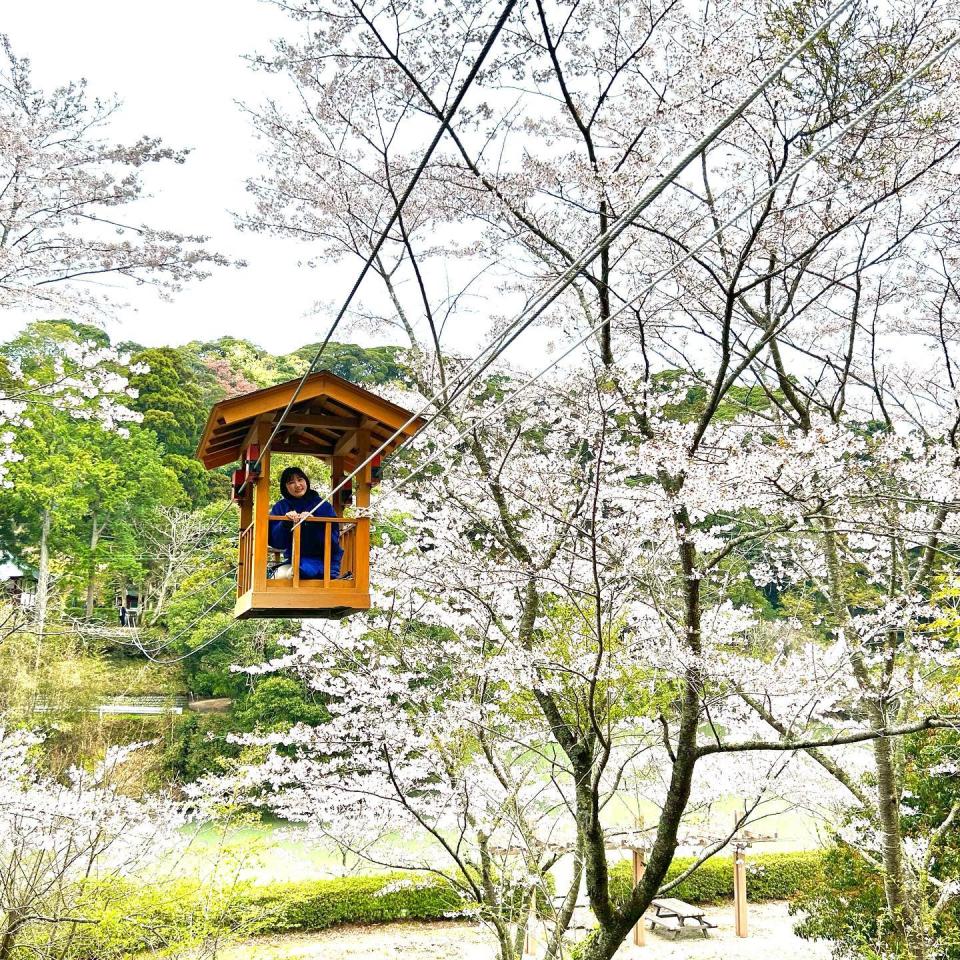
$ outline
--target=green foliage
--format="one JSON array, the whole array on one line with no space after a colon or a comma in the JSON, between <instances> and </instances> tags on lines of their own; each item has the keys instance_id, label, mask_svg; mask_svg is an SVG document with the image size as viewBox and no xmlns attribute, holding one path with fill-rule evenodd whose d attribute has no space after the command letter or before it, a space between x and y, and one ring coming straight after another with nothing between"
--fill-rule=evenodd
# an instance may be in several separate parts
<instances>
[{"instance_id":1,"label":"green foliage","mask_svg":"<svg viewBox=\"0 0 960 960\"><path fill-rule=\"evenodd\" d=\"M201 398L204 388L209 391L213 381L213 375L200 364L190 363L180 350L170 347L142 349L131 358L135 363L149 365L149 371L130 377L130 385L138 390L138 396L130 405L144 415L143 426L156 434L168 453L192 456L198 442L208 411Z\"/></svg>"},{"instance_id":2,"label":"green foliage","mask_svg":"<svg viewBox=\"0 0 960 960\"><path fill-rule=\"evenodd\" d=\"M299 723L315 726L326 722L330 716L325 706L312 701L303 684L290 677L277 675L264 678L254 688L234 709L234 718L238 727L249 731L256 730L265 733L286 731L292 726Z\"/></svg>"},{"instance_id":3,"label":"green foliage","mask_svg":"<svg viewBox=\"0 0 960 960\"><path fill-rule=\"evenodd\" d=\"M96 326L64 319L35 321L27 325L21 333L4 345L4 354L28 361L33 356L49 353L48 346L57 344L91 342L100 347L110 346L110 338L102 329Z\"/></svg>"},{"instance_id":4,"label":"green foliage","mask_svg":"<svg viewBox=\"0 0 960 960\"><path fill-rule=\"evenodd\" d=\"M758 854L748 856L747 894L751 902L790 900L820 883L823 867L823 854L817 850L800 852ZM733 898L733 864L732 855L712 857L680 884L665 894L693 904L716 903ZM611 892L615 899L624 901L632 887L632 866L625 861L615 865L610 872ZM678 876L692 865L694 858L680 857L674 859L667 873L666 883Z\"/></svg>"},{"instance_id":5,"label":"green foliage","mask_svg":"<svg viewBox=\"0 0 960 960\"><path fill-rule=\"evenodd\" d=\"M791 908L806 914L794 929L803 939L826 939L834 942L837 956L870 958L876 956L874 949L887 910L881 876L848 846L835 846L828 849L823 856L823 873L819 884L806 889Z\"/></svg>"},{"instance_id":6,"label":"green foliage","mask_svg":"<svg viewBox=\"0 0 960 960\"><path fill-rule=\"evenodd\" d=\"M221 501L230 495L229 477L219 471L207 471L201 462L192 457L175 454L167 454L164 459L165 464L173 471L191 504L198 506L210 502Z\"/></svg>"},{"instance_id":7,"label":"green foliage","mask_svg":"<svg viewBox=\"0 0 960 960\"><path fill-rule=\"evenodd\" d=\"M130 655L109 655L90 658L91 681L101 695L106 697L125 696L152 696L157 695L180 696L186 694L183 672L179 665L159 664Z\"/></svg>"},{"instance_id":8,"label":"green foliage","mask_svg":"<svg viewBox=\"0 0 960 960\"><path fill-rule=\"evenodd\" d=\"M341 923L377 923L408 919L438 920L464 908L460 898L447 884L415 874L393 873L374 876L215 888L197 881L139 887L121 879L89 886L85 915L95 922L83 925L70 956L76 960L119 960L141 952L194 944L217 930L238 932L245 936L290 931L319 931Z\"/></svg>"},{"instance_id":9,"label":"green foliage","mask_svg":"<svg viewBox=\"0 0 960 960\"><path fill-rule=\"evenodd\" d=\"M942 960L960 960L960 902L948 902L938 914L929 907L939 898L943 885L960 873L960 834L955 830L938 830L960 799L960 781L948 772L955 767L960 750L960 735L951 731L929 731L903 739L903 794L901 800L901 827L906 840L925 844L935 837L928 866L933 882L921 874L915 884L912 899L932 941L940 945ZM836 955L850 958L905 957L911 954L890 923L881 874L851 847L838 844L826 852L823 881L805 892L797 906L809 914L798 927L799 934L810 939L828 939L834 942Z\"/></svg>"},{"instance_id":10,"label":"green foliage","mask_svg":"<svg viewBox=\"0 0 960 960\"><path fill-rule=\"evenodd\" d=\"M11 490L0 499L0 547L10 555L36 561L42 518L46 510L52 515L49 549L60 574L60 587L88 594L91 605L101 584L139 583L148 568L134 526L156 507L180 502L185 496L174 472L163 464L163 451L152 432L132 425L127 437L87 419L88 408L73 416L41 395L27 396L29 425L17 428L14 449L25 458L10 467ZM19 337L0 348L3 357L21 364L25 375L47 384L83 373L58 349L91 341L106 347L109 342L103 331L64 321L44 321L31 324ZM116 374L125 375L127 368L117 361L108 361ZM63 371L57 372L56 362L63 362Z\"/></svg>"},{"instance_id":11,"label":"green foliage","mask_svg":"<svg viewBox=\"0 0 960 960\"><path fill-rule=\"evenodd\" d=\"M33 425L18 429L17 448L26 458L10 467L14 487L0 498L0 548L23 565L36 567L44 510L51 510L50 565L59 592L51 600L49 624L64 611L116 626L115 588L138 587L145 601L139 625L142 643L165 659L183 659L166 670L155 668L133 655L104 660L98 650L55 650L53 640L44 641L42 652L28 635L8 643L1 667L10 673L0 677L0 701L9 708L29 712L34 698L53 699L60 690L56 735L50 740L73 759L94 741L86 727L87 709L106 696L168 693L231 698L235 706L229 715L186 715L173 721L162 750L163 770L180 782L222 770L240 757L239 751L226 743L226 733L250 730L279 731L299 722L321 724L327 717L325 706L293 680L277 677L255 680L230 670L232 664L254 664L279 654L278 637L293 628L286 621L234 623L230 571L236 560L236 518L228 511L209 545L172 569L151 535L165 529L158 508L195 506L207 530L222 507L209 501L226 496L228 470L207 472L193 454L212 404L226 397L302 375L318 346L309 344L286 356L274 356L248 341L225 337L212 342L152 349L128 342L117 346L148 370L128 376L138 395L121 401L144 417L127 438L37 400L28 412ZM31 323L18 337L0 346L0 385L13 382L13 371L21 365L24 375L48 384L58 376L54 360L64 346L90 343L110 347L109 336L98 328L61 319ZM404 378L400 348L330 343L321 365L350 380L380 384ZM304 465L327 483L326 468L315 461ZM110 361L118 374L129 375L127 365Z\"/></svg>"},{"instance_id":12,"label":"green foliage","mask_svg":"<svg viewBox=\"0 0 960 960\"><path fill-rule=\"evenodd\" d=\"M406 372L401 360L402 349L394 346L362 347L356 345L331 342L327 347L321 362L322 367L351 382L369 384L381 384L401 381L406 378ZM313 359L320 344L307 344L290 355L304 362L304 368Z\"/></svg>"},{"instance_id":13,"label":"green foliage","mask_svg":"<svg viewBox=\"0 0 960 960\"><path fill-rule=\"evenodd\" d=\"M154 956L200 948L212 942L220 944L264 932L269 926L269 917L263 914L249 894L250 886L246 884L218 885L187 881L161 885L142 886L117 878L86 884L78 913L93 922L79 925L68 950L61 955L72 960L126 960L148 950Z\"/></svg>"},{"instance_id":14,"label":"green foliage","mask_svg":"<svg viewBox=\"0 0 960 960\"><path fill-rule=\"evenodd\" d=\"M140 349L132 358L135 363L148 365L149 371L131 376L130 383L139 393L129 406L143 415L142 427L155 435L165 450L165 463L175 474L193 504L198 505L209 501L215 493L210 481L212 476L193 456L209 411L210 401L216 398L216 377L206 366L176 347Z\"/></svg>"},{"instance_id":15,"label":"green foliage","mask_svg":"<svg viewBox=\"0 0 960 960\"><path fill-rule=\"evenodd\" d=\"M245 755L240 748L227 742L227 734L242 732L283 732L299 722L313 726L324 723L329 717L326 707L294 679L286 676L268 676L258 681L251 690L244 690L235 697L230 713L201 714L189 712L175 719L163 755L163 766L168 776L178 783L190 783L207 774L222 774Z\"/></svg>"},{"instance_id":16,"label":"green foliage","mask_svg":"<svg viewBox=\"0 0 960 960\"><path fill-rule=\"evenodd\" d=\"M252 895L257 906L272 916L271 931L309 931L320 930L342 923L376 923L404 919L441 919L446 915L463 909L463 903L459 896L444 883L413 874L393 873L380 876L350 877L340 879L276 884L255 888ZM384 893L384 888L403 884L400 888Z\"/></svg>"},{"instance_id":17,"label":"green foliage","mask_svg":"<svg viewBox=\"0 0 960 960\"><path fill-rule=\"evenodd\" d=\"M200 714L188 711L175 719L162 756L162 765L165 775L177 783L190 783L207 774L223 774L240 754L238 746L226 742L226 735L234 731L234 722L229 714Z\"/></svg>"},{"instance_id":18,"label":"green foliage","mask_svg":"<svg viewBox=\"0 0 960 960\"><path fill-rule=\"evenodd\" d=\"M77 960L120 960L131 954L187 942L196 937L197 916L205 917L205 925L244 930L245 934L318 931L343 923L380 923L406 919L439 920L464 910L465 904L458 894L444 883L419 874L394 873L372 876L240 886L211 896L209 886L196 881L141 887L120 880L101 885L98 907L85 911L94 920L72 956ZM748 861L758 868L747 877L751 901L789 899L819 883L826 859L821 853L757 854ZM698 889L694 877L670 894L695 903L721 901L732 896L732 859L720 856L708 862L695 876L706 876ZM626 863L615 865L610 878L615 894L622 898L630 887L630 868ZM689 866L689 859L680 858L670 867L673 876Z\"/></svg>"},{"instance_id":19,"label":"green foliage","mask_svg":"<svg viewBox=\"0 0 960 960\"><path fill-rule=\"evenodd\" d=\"M731 421L746 413L761 411L770 407L770 400L760 387L744 387L734 386L726 394L712 418L712 422ZM667 417L684 422L691 422L696 420L705 412L710 398L705 387L697 385L689 388L681 402L667 405L664 411ZM655 375L654 382L661 386L673 388L678 374L672 370Z\"/></svg>"},{"instance_id":20,"label":"green foliage","mask_svg":"<svg viewBox=\"0 0 960 960\"><path fill-rule=\"evenodd\" d=\"M288 355L272 355L248 341L227 336L208 342L195 341L177 349L182 355L204 366L214 378L213 399L217 400L289 380L302 375L316 354L319 344L307 344ZM405 372L401 359L402 348L390 346L364 348L353 344L330 342L326 348L319 367L353 382L379 384L404 380Z\"/></svg>"}]
</instances>

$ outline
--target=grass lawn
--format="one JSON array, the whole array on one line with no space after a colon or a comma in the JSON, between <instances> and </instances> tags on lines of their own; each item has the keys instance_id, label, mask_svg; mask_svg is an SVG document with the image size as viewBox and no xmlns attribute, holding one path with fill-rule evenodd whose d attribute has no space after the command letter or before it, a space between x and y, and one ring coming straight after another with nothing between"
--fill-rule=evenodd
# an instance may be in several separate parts
<instances>
[{"instance_id":1,"label":"grass lawn","mask_svg":"<svg viewBox=\"0 0 960 960\"><path fill-rule=\"evenodd\" d=\"M332 844L323 844L307 839L304 826L270 818L255 824L224 828L215 824L208 824L189 832L190 839L181 855L165 866L173 875L213 877L220 873L259 883L329 878L344 875L343 861ZM394 848L414 855L425 848L424 843L405 841L399 835L388 840ZM365 874L377 873L376 865L364 863L354 872Z\"/></svg>"}]
</instances>

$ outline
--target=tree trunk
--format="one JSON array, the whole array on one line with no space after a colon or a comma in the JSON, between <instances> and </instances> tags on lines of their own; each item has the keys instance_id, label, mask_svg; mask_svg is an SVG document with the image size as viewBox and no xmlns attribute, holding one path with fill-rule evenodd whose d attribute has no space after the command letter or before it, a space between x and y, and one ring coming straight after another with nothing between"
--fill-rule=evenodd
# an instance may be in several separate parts
<instances>
[{"instance_id":1,"label":"tree trunk","mask_svg":"<svg viewBox=\"0 0 960 960\"><path fill-rule=\"evenodd\" d=\"M52 507L44 509L40 546L39 566L36 599L35 622L37 634L37 662L35 666L39 666L40 652L46 620L49 588L49 537L51 525Z\"/></svg>"},{"instance_id":2,"label":"tree trunk","mask_svg":"<svg viewBox=\"0 0 960 960\"><path fill-rule=\"evenodd\" d=\"M0 937L0 960L9 960L15 942L13 933L8 927Z\"/></svg>"},{"instance_id":3,"label":"tree trunk","mask_svg":"<svg viewBox=\"0 0 960 960\"><path fill-rule=\"evenodd\" d=\"M93 618L95 594L95 574L96 570L95 553L102 530L102 525L98 526L95 512L91 519L90 553L88 567L85 612L85 619L89 621Z\"/></svg>"},{"instance_id":4,"label":"tree trunk","mask_svg":"<svg viewBox=\"0 0 960 960\"><path fill-rule=\"evenodd\" d=\"M877 780L877 802L882 838L882 857L884 869L884 890L888 911L895 930L901 935L910 955L915 960L923 960L927 957L926 938L903 860L903 838L899 804L900 792L893 754L893 746L889 738L878 738L873 743ZM883 722L882 711L876 710L881 722Z\"/></svg>"},{"instance_id":5,"label":"tree trunk","mask_svg":"<svg viewBox=\"0 0 960 960\"><path fill-rule=\"evenodd\" d=\"M679 828L689 800L697 759L697 732L700 715L700 692L703 688L703 678L698 667L687 667L670 780L653 844L642 879L633 889L627 902L613 910L609 918L601 918L595 908L600 927L584 943L580 956L584 960L611 960L656 895L676 851ZM688 648L699 657L702 651L701 595L695 548L687 541L683 541L680 549L682 566L685 576L685 620ZM676 517L679 529L690 529L690 520L683 509ZM589 893L591 864L589 858L586 865ZM603 846L593 851L594 856L604 856ZM589 847L590 837L586 835L587 855L591 853Z\"/></svg>"},{"instance_id":6,"label":"tree trunk","mask_svg":"<svg viewBox=\"0 0 960 960\"><path fill-rule=\"evenodd\" d=\"M2 933L0 937L0 960L10 960L15 949L22 910L14 906L8 908Z\"/></svg>"}]
</instances>

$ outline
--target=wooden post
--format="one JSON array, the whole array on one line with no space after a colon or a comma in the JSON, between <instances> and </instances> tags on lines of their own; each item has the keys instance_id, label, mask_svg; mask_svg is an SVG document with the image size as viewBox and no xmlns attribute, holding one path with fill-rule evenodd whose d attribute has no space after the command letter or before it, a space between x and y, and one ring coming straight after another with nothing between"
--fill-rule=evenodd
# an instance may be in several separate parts
<instances>
[{"instance_id":1,"label":"wooden post","mask_svg":"<svg viewBox=\"0 0 960 960\"><path fill-rule=\"evenodd\" d=\"M354 582L357 590L366 591L369 585L370 525L370 518L358 518L355 528L355 557ZM371 469L367 464L356 477L356 506L358 510L369 508L371 485ZM370 449L370 433L368 429L360 429L356 436L357 464L362 463L368 456Z\"/></svg>"},{"instance_id":2,"label":"wooden post","mask_svg":"<svg viewBox=\"0 0 960 960\"><path fill-rule=\"evenodd\" d=\"M335 489L341 482L344 476L344 456L335 456L331 458L331 490ZM343 517L343 510L338 506L344 491L342 490L335 495L332 505L338 517Z\"/></svg>"},{"instance_id":3,"label":"wooden post","mask_svg":"<svg viewBox=\"0 0 960 960\"><path fill-rule=\"evenodd\" d=\"M645 868L645 861L643 849L632 849L633 886L636 887L643 875ZM633 942L635 946L645 946L645 938L644 915L641 915L633 930Z\"/></svg>"},{"instance_id":4,"label":"wooden post","mask_svg":"<svg viewBox=\"0 0 960 960\"><path fill-rule=\"evenodd\" d=\"M734 895L735 929L737 937L745 938L748 936L747 911L746 866L746 849L744 845L734 844Z\"/></svg>"},{"instance_id":5,"label":"wooden post","mask_svg":"<svg viewBox=\"0 0 960 960\"><path fill-rule=\"evenodd\" d=\"M358 508L369 508L371 485L371 468L368 464L361 469L356 478L357 487L356 504ZM370 432L366 429L356 431L357 466L368 458L370 450Z\"/></svg>"},{"instance_id":6,"label":"wooden post","mask_svg":"<svg viewBox=\"0 0 960 960\"><path fill-rule=\"evenodd\" d=\"M331 579L332 539L333 525L334 521L325 519L322 525L324 537L324 554L323 565L324 569L323 580L323 584L324 588L329 588Z\"/></svg>"},{"instance_id":7,"label":"wooden post","mask_svg":"<svg viewBox=\"0 0 960 960\"><path fill-rule=\"evenodd\" d=\"M295 590L300 587L300 576L299 572L301 548L301 535L304 527L304 523L295 523L292 528L291 560L292 572L292 583Z\"/></svg>"}]
</instances>

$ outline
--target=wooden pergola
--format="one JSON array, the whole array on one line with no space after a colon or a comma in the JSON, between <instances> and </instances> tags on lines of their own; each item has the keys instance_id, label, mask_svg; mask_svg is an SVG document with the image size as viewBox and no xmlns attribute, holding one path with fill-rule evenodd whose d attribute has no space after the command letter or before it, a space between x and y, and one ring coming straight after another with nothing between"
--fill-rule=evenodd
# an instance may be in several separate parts
<instances>
[{"instance_id":1,"label":"wooden pergola","mask_svg":"<svg viewBox=\"0 0 960 960\"><path fill-rule=\"evenodd\" d=\"M324 578L305 580L299 576L300 526L293 526L293 580L268 580L269 522L271 502L282 495L270 489L270 454L294 454L319 458L330 465L332 489L382 445L384 457L419 431L424 422L399 406L324 370L308 376L268 450L265 446L301 382L300 378L217 403L211 411L196 454L208 470L240 461L241 467L235 474L235 491L241 487L236 614L237 618L301 616L339 618L357 610L369 609L369 517L344 517L344 508L350 500L349 489L331 499L337 517L312 517L304 522L325 524ZM361 511L368 507L374 479L370 463L354 478L356 507ZM339 527L343 559L340 577L331 577L331 538L334 525ZM259 472L252 470L260 458Z\"/></svg>"}]
</instances>

